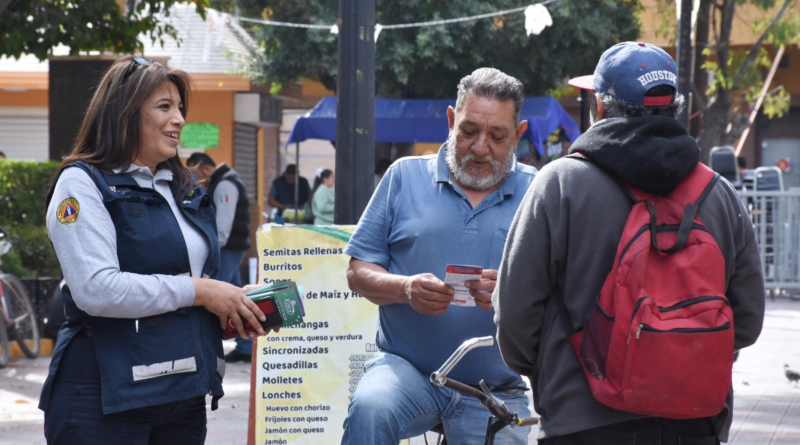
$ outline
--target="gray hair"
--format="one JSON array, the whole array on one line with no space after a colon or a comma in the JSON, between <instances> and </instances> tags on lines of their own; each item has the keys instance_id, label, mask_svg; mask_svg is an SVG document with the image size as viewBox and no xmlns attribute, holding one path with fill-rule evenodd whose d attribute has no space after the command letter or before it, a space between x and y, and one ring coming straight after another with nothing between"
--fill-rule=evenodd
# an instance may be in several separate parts
<instances>
[{"instance_id":1,"label":"gray hair","mask_svg":"<svg viewBox=\"0 0 800 445\"><path fill-rule=\"evenodd\" d=\"M471 92L478 96L500 101L513 100L515 111L514 121L518 125L522 105L525 101L526 97L523 84L519 80L500 71L494 68L479 68L470 74L462 78L458 86L458 91L455 111L460 112L466 93Z\"/></svg>"},{"instance_id":2,"label":"gray hair","mask_svg":"<svg viewBox=\"0 0 800 445\"><path fill-rule=\"evenodd\" d=\"M653 115L659 115L676 118L683 108L685 104L685 100L683 95L677 93L674 101L670 105L651 107L653 106L633 105L619 100L612 96L608 95L598 94L603 105L606 118L614 118L618 117L625 118L632 118Z\"/></svg>"}]
</instances>

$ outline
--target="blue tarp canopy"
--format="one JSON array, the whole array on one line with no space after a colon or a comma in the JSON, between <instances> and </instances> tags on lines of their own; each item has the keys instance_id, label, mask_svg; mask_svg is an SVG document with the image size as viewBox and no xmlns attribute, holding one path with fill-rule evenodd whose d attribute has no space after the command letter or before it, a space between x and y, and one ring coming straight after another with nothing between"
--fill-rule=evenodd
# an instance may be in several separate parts
<instances>
[{"instance_id":1,"label":"blue tarp canopy","mask_svg":"<svg viewBox=\"0 0 800 445\"><path fill-rule=\"evenodd\" d=\"M455 99L375 99L375 142L428 143L443 143L448 137L448 127L446 111L448 106L455 106ZM544 143L547 137L560 127L564 129L569 141L574 141L580 134L579 127L554 98L550 97L529 97L521 110L520 120L528 120L528 128L523 136L529 138L540 155L544 155ZM336 140L336 119L337 103L335 97L325 97L311 111L296 121L286 145L309 139Z\"/></svg>"}]
</instances>

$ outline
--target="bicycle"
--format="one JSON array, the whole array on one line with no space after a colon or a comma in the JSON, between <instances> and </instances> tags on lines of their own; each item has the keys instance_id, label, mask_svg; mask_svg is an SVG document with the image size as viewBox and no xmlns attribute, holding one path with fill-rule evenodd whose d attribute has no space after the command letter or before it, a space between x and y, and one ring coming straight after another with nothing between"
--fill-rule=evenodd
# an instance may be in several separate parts
<instances>
[{"instance_id":1,"label":"bicycle","mask_svg":"<svg viewBox=\"0 0 800 445\"><path fill-rule=\"evenodd\" d=\"M539 418L535 417L520 418L517 413L511 413L503 401L494 396L483 380L479 382L480 390L457 381L447 378L448 374L467 353L476 348L493 346L495 340L491 336L468 339L451 355L439 369L431 374L430 381L438 388L447 387L466 395L477 398L483 407L493 415L489 418L486 433L485 445L493 445L497 433L507 427L529 426L538 424ZM439 434L438 445L446 445L447 441L441 423L430 430Z\"/></svg>"},{"instance_id":2,"label":"bicycle","mask_svg":"<svg viewBox=\"0 0 800 445\"><path fill-rule=\"evenodd\" d=\"M26 357L35 358L39 356L40 348L40 338L38 325L32 305L23 284L16 276L0 272L0 320L5 326L0 325L1 337L6 336L5 342L0 338L0 345L2 349L0 356L0 367L5 366L9 350L8 343L11 338L15 340ZM7 233L0 228L0 258L7 253L11 247ZM4 364L2 357L6 357Z\"/></svg>"},{"instance_id":3,"label":"bicycle","mask_svg":"<svg viewBox=\"0 0 800 445\"><path fill-rule=\"evenodd\" d=\"M0 369L5 367L8 363L9 359L9 341L6 327L5 323L0 316Z\"/></svg>"}]
</instances>

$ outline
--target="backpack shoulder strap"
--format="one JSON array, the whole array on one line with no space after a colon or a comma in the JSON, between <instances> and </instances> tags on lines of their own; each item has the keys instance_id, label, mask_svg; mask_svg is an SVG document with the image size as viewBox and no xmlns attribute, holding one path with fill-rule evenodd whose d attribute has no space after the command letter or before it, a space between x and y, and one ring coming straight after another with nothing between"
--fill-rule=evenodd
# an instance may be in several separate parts
<instances>
[{"instance_id":1,"label":"backpack shoulder strap","mask_svg":"<svg viewBox=\"0 0 800 445\"><path fill-rule=\"evenodd\" d=\"M635 204L639 203L640 201L636 196L633 190L625 184L619 180L616 176L606 171L591 159L580 152L572 152L567 157L584 161L595 166L613 180L625 193L633 202Z\"/></svg>"},{"instance_id":2,"label":"backpack shoulder strap","mask_svg":"<svg viewBox=\"0 0 800 445\"><path fill-rule=\"evenodd\" d=\"M680 224L677 239L674 245L669 248L661 248L657 243L656 223L657 219L656 210L652 202L647 202L648 210L651 216L651 243L655 248L664 253L671 254L678 252L685 246L691 231L699 207L719 179L719 174L702 164L698 162L694 170L676 186L669 196L670 199L685 205L684 215Z\"/></svg>"},{"instance_id":3,"label":"backpack shoulder strap","mask_svg":"<svg viewBox=\"0 0 800 445\"><path fill-rule=\"evenodd\" d=\"M698 162L693 171L678 184L669 195L669 198L683 204L694 204L698 207L709 193L719 179L719 174L715 172L703 164Z\"/></svg>"}]
</instances>

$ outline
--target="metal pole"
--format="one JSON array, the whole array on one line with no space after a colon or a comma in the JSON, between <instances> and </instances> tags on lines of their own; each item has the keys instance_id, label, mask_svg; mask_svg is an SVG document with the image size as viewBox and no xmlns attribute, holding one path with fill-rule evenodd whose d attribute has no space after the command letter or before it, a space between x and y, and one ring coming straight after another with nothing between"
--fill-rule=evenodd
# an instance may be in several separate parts
<instances>
[{"instance_id":1,"label":"metal pole","mask_svg":"<svg viewBox=\"0 0 800 445\"><path fill-rule=\"evenodd\" d=\"M580 129L582 133L586 132L590 126L590 102L589 95L587 90L581 89L580 92Z\"/></svg>"},{"instance_id":2,"label":"metal pole","mask_svg":"<svg viewBox=\"0 0 800 445\"><path fill-rule=\"evenodd\" d=\"M298 224L299 206L299 187L300 177L299 162L300 156L299 149L299 142L296 142L296 149L295 165L296 169L295 171L294 192L294 205L295 209L294 218L295 224Z\"/></svg>"},{"instance_id":3,"label":"metal pole","mask_svg":"<svg viewBox=\"0 0 800 445\"><path fill-rule=\"evenodd\" d=\"M336 175L334 222L338 224L356 224L371 197L374 187L374 142L375 48L374 30L375 24L375 0L339 0L339 42L338 49Z\"/></svg>"},{"instance_id":4,"label":"metal pole","mask_svg":"<svg viewBox=\"0 0 800 445\"><path fill-rule=\"evenodd\" d=\"M696 116L690 121L691 129L690 133L694 138L698 137L702 129L703 120L702 111L706 109L707 105L706 91L708 86L707 81L707 72L701 68L706 61L707 57L703 54L703 50L708 47L709 35L711 4L711 0L700 0L699 10L696 15L695 36L694 49L695 47L693 82L692 114Z\"/></svg>"},{"instance_id":5,"label":"metal pole","mask_svg":"<svg viewBox=\"0 0 800 445\"><path fill-rule=\"evenodd\" d=\"M693 0L680 0L680 15L678 33L677 63L678 67L678 93L682 94L686 101L686 105L681 113L678 117L679 122L686 128L689 129L689 120L691 103L692 65L691 19L693 4Z\"/></svg>"}]
</instances>

